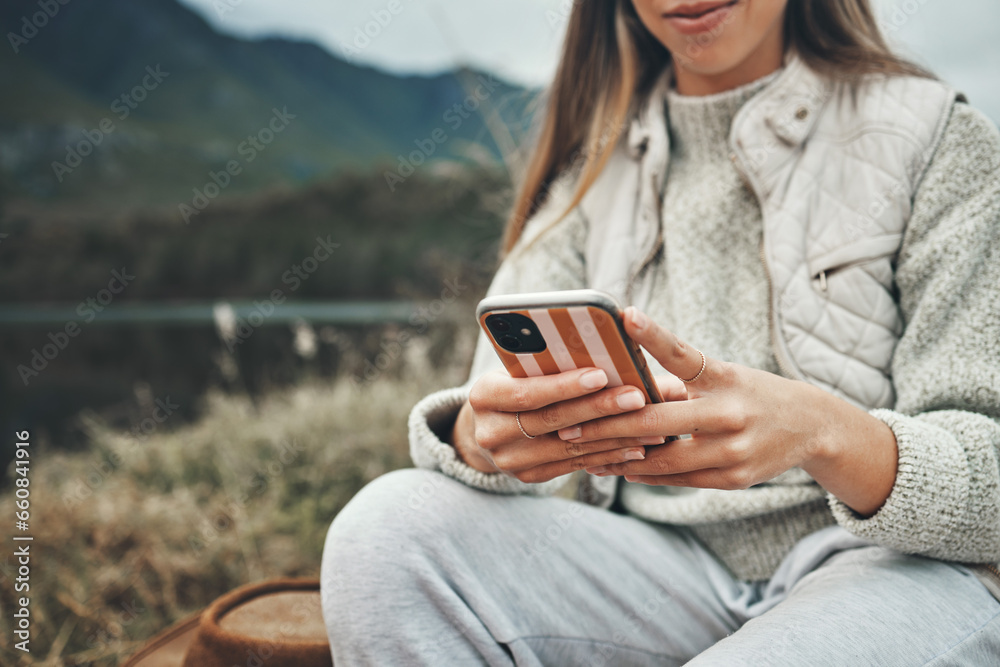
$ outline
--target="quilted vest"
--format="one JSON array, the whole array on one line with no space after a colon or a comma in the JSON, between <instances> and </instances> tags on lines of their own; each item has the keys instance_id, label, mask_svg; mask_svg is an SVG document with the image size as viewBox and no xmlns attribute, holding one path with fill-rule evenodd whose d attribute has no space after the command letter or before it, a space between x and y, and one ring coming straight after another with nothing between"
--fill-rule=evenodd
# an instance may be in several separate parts
<instances>
[{"instance_id":1,"label":"quilted vest","mask_svg":"<svg viewBox=\"0 0 1000 667\"><path fill-rule=\"evenodd\" d=\"M816 384L861 408L893 407L895 399L890 369L894 348L904 325L895 297L894 264L917 189L941 138L957 93L941 82L913 77L868 76L854 87L822 77L793 55L778 76L739 110L730 132L731 160L761 204L763 223L762 259L771 284L771 329L773 350L784 375ZM589 225L586 259L588 284L641 307L655 296L646 266L656 254L662 239L661 203L670 151L663 92L670 76L665 76L643 109L637 114L603 172L580 205Z\"/></svg>"}]
</instances>

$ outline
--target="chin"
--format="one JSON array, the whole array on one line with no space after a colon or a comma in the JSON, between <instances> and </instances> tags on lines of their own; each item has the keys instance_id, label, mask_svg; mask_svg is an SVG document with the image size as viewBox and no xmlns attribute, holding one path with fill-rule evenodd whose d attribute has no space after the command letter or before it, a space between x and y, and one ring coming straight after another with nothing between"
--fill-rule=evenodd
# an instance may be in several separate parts
<instances>
[{"instance_id":1,"label":"chin","mask_svg":"<svg viewBox=\"0 0 1000 667\"><path fill-rule=\"evenodd\" d=\"M732 48L723 44L715 43L699 50L682 50L679 54L675 53L673 57L678 66L701 76L718 76L732 70L739 65L742 60L738 57L734 56Z\"/></svg>"}]
</instances>

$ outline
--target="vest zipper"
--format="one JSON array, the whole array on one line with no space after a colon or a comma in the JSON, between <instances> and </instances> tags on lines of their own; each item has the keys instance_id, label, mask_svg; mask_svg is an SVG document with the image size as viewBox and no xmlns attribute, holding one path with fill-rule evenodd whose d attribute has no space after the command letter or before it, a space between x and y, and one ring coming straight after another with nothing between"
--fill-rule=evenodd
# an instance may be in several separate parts
<instances>
[{"instance_id":1,"label":"vest zipper","mask_svg":"<svg viewBox=\"0 0 1000 667\"><path fill-rule=\"evenodd\" d=\"M841 271L866 264L874 260L869 257L849 262L832 267L819 272L814 278L819 281L819 287L822 292L827 292L828 288L828 277L833 275Z\"/></svg>"},{"instance_id":2,"label":"vest zipper","mask_svg":"<svg viewBox=\"0 0 1000 667\"><path fill-rule=\"evenodd\" d=\"M783 349L779 344L775 318L774 295L774 285L766 255L764 239L766 232L762 223L762 234L759 252L768 286L769 323L771 344L779 369L784 376L793 379L801 379L801 374L794 371L792 365L784 355ZM734 167L744 184L753 195L760 209L763 223L763 203L757 190L743 169L736 153L732 152L729 157Z\"/></svg>"}]
</instances>

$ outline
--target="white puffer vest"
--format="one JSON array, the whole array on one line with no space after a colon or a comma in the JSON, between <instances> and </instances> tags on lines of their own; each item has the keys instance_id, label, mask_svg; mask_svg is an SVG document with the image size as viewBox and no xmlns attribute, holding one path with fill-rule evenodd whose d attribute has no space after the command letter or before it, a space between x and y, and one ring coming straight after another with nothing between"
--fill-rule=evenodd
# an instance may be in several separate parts
<instances>
[{"instance_id":1,"label":"white puffer vest","mask_svg":"<svg viewBox=\"0 0 1000 667\"><path fill-rule=\"evenodd\" d=\"M957 93L938 81L908 77L869 77L855 88L823 78L792 56L776 79L743 106L734 120L730 133L731 159L760 203L764 225L762 257L771 285L773 351L785 376L811 382L863 408L892 407L895 399L890 372L891 358L903 324L894 296L893 267L917 189L944 130ZM662 243L661 200L670 152L663 89L670 76L665 76L615 152L580 206L589 223L586 263L589 285L611 292L624 301L643 306L653 298L648 272L642 272Z\"/></svg>"}]
</instances>

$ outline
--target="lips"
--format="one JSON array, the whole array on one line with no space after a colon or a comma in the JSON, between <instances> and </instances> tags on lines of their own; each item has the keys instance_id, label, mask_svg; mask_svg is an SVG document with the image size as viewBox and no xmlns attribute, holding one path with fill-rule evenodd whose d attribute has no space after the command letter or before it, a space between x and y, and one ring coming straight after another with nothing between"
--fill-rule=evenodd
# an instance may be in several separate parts
<instances>
[{"instance_id":1,"label":"lips","mask_svg":"<svg viewBox=\"0 0 1000 667\"><path fill-rule=\"evenodd\" d=\"M741 0L717 1L701 2L683 4L662 15L677 31L688 35L711 31L728 18L733 9Z\"/></svg>"}]
</instances>

